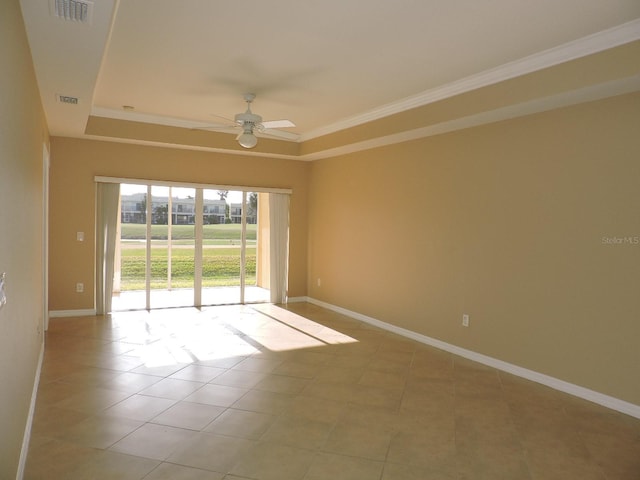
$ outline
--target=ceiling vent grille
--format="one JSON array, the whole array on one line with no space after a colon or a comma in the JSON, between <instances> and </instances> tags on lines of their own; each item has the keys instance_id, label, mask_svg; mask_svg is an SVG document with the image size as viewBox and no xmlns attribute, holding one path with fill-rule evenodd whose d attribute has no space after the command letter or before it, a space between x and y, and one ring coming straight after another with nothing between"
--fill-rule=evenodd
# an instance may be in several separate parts
<instances>
[{"instance_id":1,"label":"ceiling vent grille","mask_svg":"<svg viewBox=\"0 0 640 480\"><path fill-rule=\"evenodd\" d=\"M78 0L50 0L50 7L52 15L61 19L81 23L91 23L91 19L93 11L93 3L91 2Z\"/></svg>"},{"instance_id":2,"label":"ceiling vent grille","mask_svg":"<svg viewBox=\"0 0 640 480\"><path fill-rule=\"evenodd\" d=\"M57 97L58 102L63 103L69 104L76 105L79 103L79 99L76 97L68 96L66 95L56 94L56 99Z\"/></svg>"}]
</instances>

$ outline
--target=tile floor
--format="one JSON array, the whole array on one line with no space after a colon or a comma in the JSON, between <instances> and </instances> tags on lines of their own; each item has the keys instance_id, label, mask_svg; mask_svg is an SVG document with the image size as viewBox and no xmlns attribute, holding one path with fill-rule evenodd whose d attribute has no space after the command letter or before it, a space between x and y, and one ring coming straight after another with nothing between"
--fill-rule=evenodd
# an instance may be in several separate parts
<instances>
[{"instance_id":1,"label":"tile floor","mask_svg":"<svg viewBox=\"0 0 640 480\"><path fill-rule=\"evenodd\" d=\"M41 479L310 480L499 480L587 480L640 479L640 421L504 373L403 338L309 304L291 304L285 309L271 305L242 306L118 313L108 317L53 319L50 323L25 478Z\"/></svg>"}]
</instances>

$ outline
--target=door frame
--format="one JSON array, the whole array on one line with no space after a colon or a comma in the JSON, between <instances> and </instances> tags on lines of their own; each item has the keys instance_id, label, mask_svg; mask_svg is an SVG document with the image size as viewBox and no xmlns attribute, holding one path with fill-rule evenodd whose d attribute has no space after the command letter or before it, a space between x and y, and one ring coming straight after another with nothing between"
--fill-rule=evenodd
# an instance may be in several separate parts
<instances>
[{"instance_id":1,"label":"door frame","mask_svg":"<svg viewBox=\"0 0 640 480\"><path fill-rule=\"evenodd\" d=\"M263 194L275 193L292 195L292 189L280 188L258 187L210 184L141 179L95 176L93 181L104 183L114 183L147 186L147 199L152 199L151 192L151 186L161 186L181 188L194 188L196 192L196 197L205 190L224 190L241 192L243 200L241 204L246 205L247 199L247 193L252 192ZM147 239L146 246L147 264L145 284L145 309L149 310L151 306L150 290L150 251L149 247L151 215L151 201L147 201ZM201 278L202 273L200 256L200 266L196 265L194 276L194 306L201 307L201 295L202 291ZM244 305L245 272L246 262L243 254L241 257L241 272L240 303ZM244 207L242 213L243 218L242 239L242 252L246 247L246 210ZM200 241L196 238L195 249L202 248L202 229L198 229L196 224L196 237L200 235ZM196 213L196 219L200 219L200 224L202 228L203 205L201 197L199 204L199 215ZM257 241L256 249L260 248ZM199 258L196 254L196 264Z\"/></svg>"}]
</instances>

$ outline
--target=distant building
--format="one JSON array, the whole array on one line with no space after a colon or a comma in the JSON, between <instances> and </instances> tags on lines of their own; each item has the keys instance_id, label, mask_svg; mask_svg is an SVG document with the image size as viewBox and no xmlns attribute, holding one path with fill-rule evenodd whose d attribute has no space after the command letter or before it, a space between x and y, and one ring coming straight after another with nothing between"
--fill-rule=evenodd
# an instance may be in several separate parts
<instances>
[{"instance_id":1,"label":"distant building","mask_svg":"<svg viewBox=\"0 0 640 480\"><path fill-rule=\"evenodd\" d=\"M241 223L242 213L242 203L231 203L229 210L229 216L231 220L231 223L237 224ZM247 224L257 224L257 212L254 211L248 203L247 206L246 220Z\"/></svg>"},{"instance_id":2,"label":"distant building","mask_svg":"<svg viewBox=\"0 0 640 480\"><path fill-rule=\"evenodd\" d=\"M203 224L226 224L227 208L229 208L229 218L232 223L241 223L242 211L242 203L227 204L225 200L203 199ZM121 223L146 223L146 193L135 193L121 196ZM179 198L173 197L171 213L173 225L195 225L195 198ZM153 196L151 224L168 224L168 196ZM247 204L247 223L252 224L257 223L257 216L254 210Z\"/></svg>"}]
</instances>

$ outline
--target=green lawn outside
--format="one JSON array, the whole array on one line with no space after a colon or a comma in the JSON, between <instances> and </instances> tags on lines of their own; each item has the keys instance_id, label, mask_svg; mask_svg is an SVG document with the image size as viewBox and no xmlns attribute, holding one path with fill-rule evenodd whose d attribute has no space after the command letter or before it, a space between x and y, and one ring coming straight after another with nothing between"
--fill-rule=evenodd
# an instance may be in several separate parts
<instances>
[{"instance_id":1,"label":"green lawn outside","mask_svg":"<svg viewBox=\"0 0 640 480\"><path fill-rule=\"evenodd\" d=\"M241 224L203 225L203 287L226 286L240 286L240 252ZM122 223L121 228L122 247L121 252L121 291L145 290L145 244L140 241L146 239L146 224L128 224ZM172 245L179 248L172 248L172 266L171 270L172 288L193 288L194 276L194 249L187 247L194 244L195 230L194 225L172 225ZM151 289L167 289L167 241L168 225L151 225ZM246 276L246 285L256 284L256 225L247 225Z\"/></svg>"},{"instance_id":2,"label":"green lawn outside","mask_svg":"<svg viewBox=\"0 0 640 480\"><path fill-rule=\"evenodd\" d=\"M204 287L225 286L240 286L240 248L204 248L203 253L203 278L202 283ZM140 290L145 289L145 269L146 261L144 248L126 248L121 251L121 291ZM172 264L171 268L172 288L193 288L194 274L194 250L190 248L172 249ZM152 288L160 289L167 288L167 247L151 247L151 280ZM247 248L246 255L246 284L256 284L256 248Z\"/></svg>"}]
</instances>

